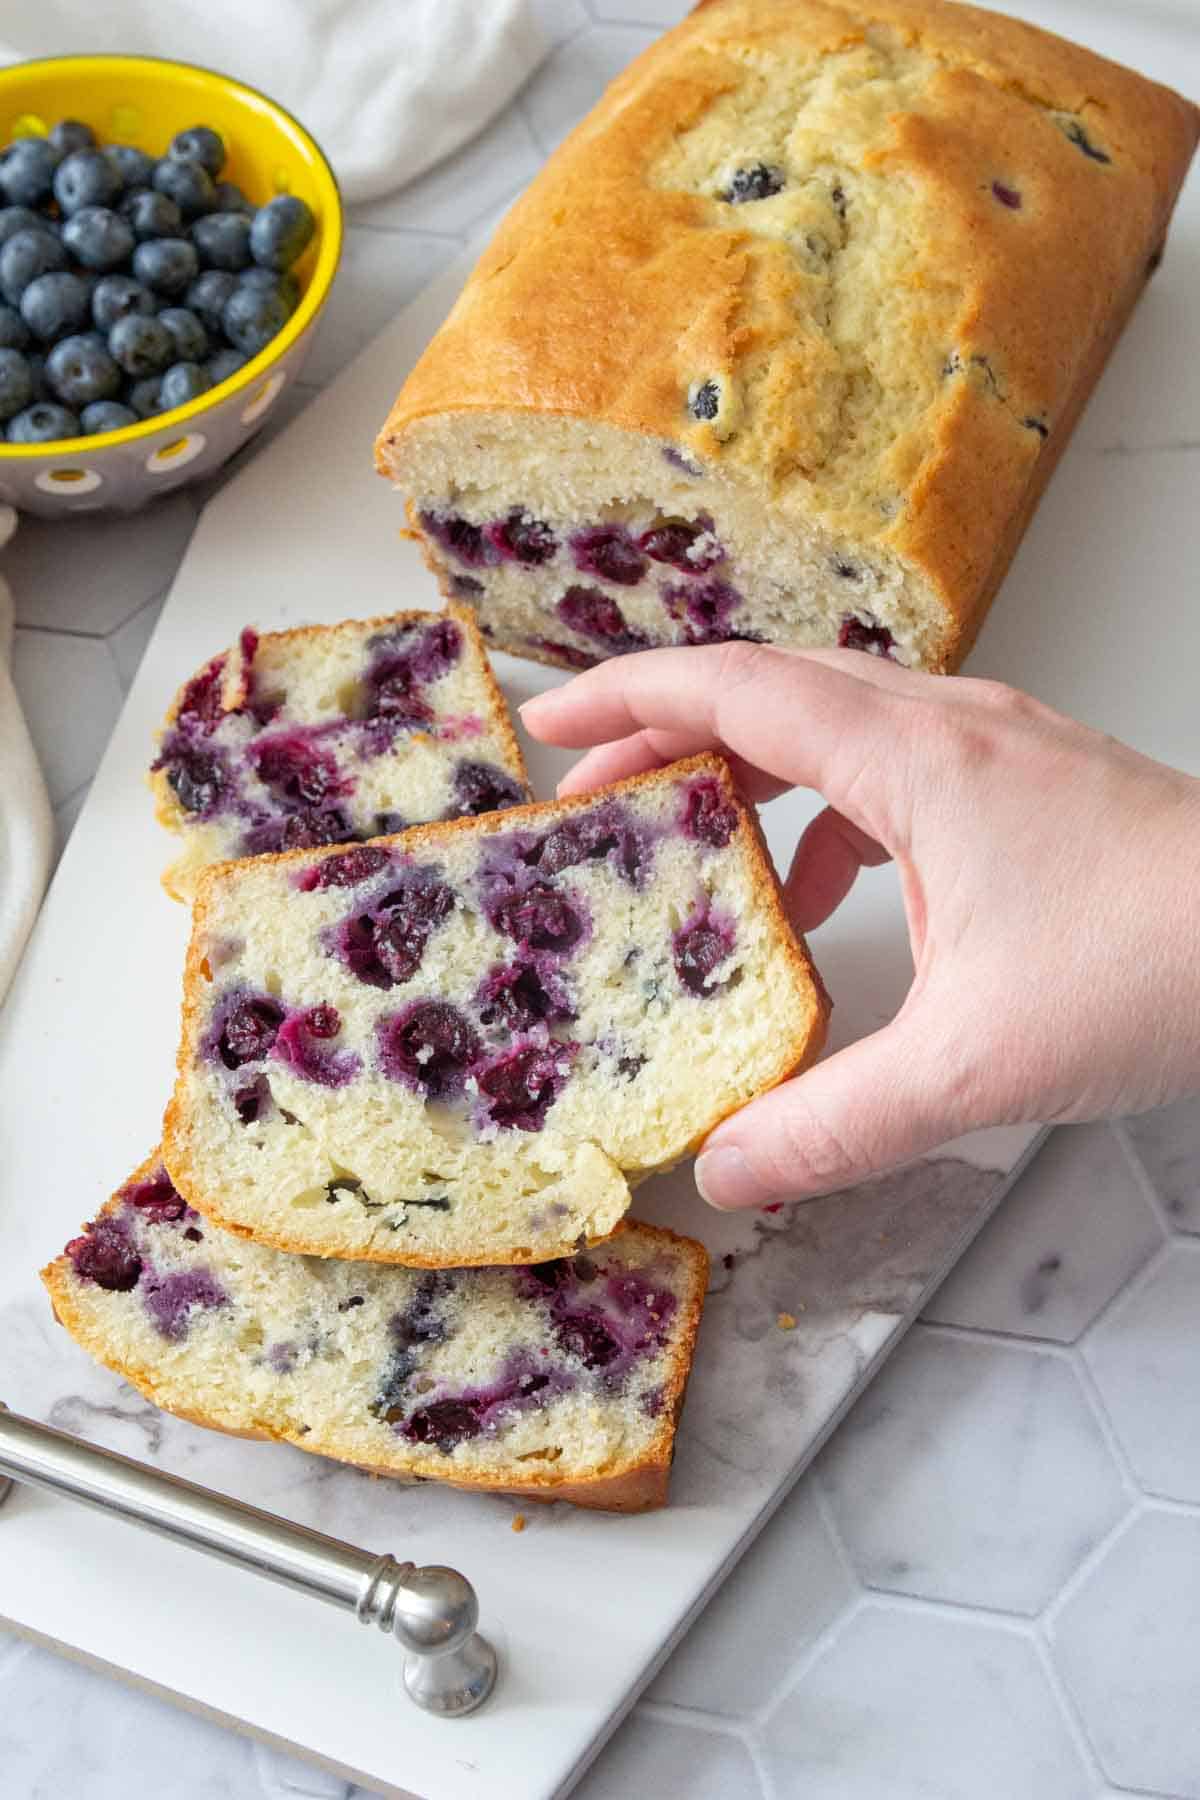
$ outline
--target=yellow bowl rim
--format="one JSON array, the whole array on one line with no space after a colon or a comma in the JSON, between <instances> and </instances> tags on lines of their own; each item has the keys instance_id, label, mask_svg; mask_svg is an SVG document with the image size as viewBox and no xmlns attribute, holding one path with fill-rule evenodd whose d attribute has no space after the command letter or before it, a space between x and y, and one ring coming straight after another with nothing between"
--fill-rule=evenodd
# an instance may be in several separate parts
<instances>
[{"instance_id":1,"label":"yellow bowl rim","mask_svg":"<svg viewBox=\"0 0 1200 1800\"><path fill-rule=\"evenodd\" d=\"M155 435L165 427L181 428L211 409L212 405L255 383L302 334L315 317L328 294L340 257L344 231L342 198L334 171L319 144L295 116L270 96L247 83L203 65L142 55L76 55L24 59L0 69L0 86L27 69L68 65L110 70L134 62L169 73L184 71L209 77L226 88L250 96L289 122L313 157L319 182L328 187L329 225L321 229L316 264L301 302L280 332L244 368L184 406L117 430L36 444L20 445L0 441L0 459L35 460L69 451L95 453L110 446L137 442Z\"/></svg>"}]
</instances>

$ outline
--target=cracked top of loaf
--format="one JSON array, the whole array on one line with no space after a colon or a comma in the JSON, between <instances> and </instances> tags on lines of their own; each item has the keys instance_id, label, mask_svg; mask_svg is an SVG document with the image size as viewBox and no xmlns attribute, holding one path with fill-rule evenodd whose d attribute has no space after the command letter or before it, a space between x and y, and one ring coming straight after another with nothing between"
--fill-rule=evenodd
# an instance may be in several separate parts
<instances>
[{"instance_id":1,"label":"cracked top of loaf","mask_svg":"<svg viewBox=\"0 0 1200 1800\"><path fill-rule=\"evenodd\" d=\"M592 419L657 437L756 489L775 510L812 520L899 561L926 584L947 615L940 666L960 658L1058 452L1149 269L1196 141L1200 114L1187 100L1125 68L1016 20L939 0L882 0L868 8L819 0L708 0L622 73L512 209L398 398L379 440L380 466L395 473L406 430L434 413L505 409Z\"/></svg>"}]
</instances>

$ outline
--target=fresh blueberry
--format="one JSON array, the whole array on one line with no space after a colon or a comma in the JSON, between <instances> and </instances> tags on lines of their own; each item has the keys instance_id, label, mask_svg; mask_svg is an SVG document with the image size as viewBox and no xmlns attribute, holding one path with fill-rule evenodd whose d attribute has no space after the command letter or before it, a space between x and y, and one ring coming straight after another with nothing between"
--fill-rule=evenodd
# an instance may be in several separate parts
<instances>
[{"instance_id":1,"label":"fresh blueberry","mask_svg":"<svg viewBox=\"0 0 1200 1800\"><path fill-rule=\"evenodd\" d=\"M215 198L215 190L211 175L203 165L197 162L179 160L169 154L156 164L152 180L153 189L176 203L186 221L193 219L212 210Z\"/></svg>"},{"instance_id":2,"label":"fresh blueberry","mask_svg":"<svg viewBox=\"0 0 1200 1800\"><path fill-rule=\"evenodd\" d=\"M93 323L100 331L107 334L118 320L131 314L149 316L155 313L157 305L155 297L145 285L122 273L103 276L93 291L91 303Z\"/></svg>"},{"instance_id":3,"label":"fresh blueberry","mask_svg":"<svg viewBox=\"0 0 1200 1800\"><path fill-rule=\"evenodd\" d=\"M54 195L63 213L69 217L88 206L109 207L118 196L121 186L121 178L110 160L101 152L94 149L81 149L68 154L55 171L53 185Z\"/></svg>"},{"instance_id":4,"label":"fresh blueberry","mask_svg":"<svg viewBox=\"0 0 1200 1800\"><path fill-rule=\"evenodd\" d=\"M47 357L46 378L51 390L61 402L77 411L93 402L114 399L121 386L121 372L101 339L88 335L75 335L64 338L56 344Z\"/></svg>"},{"instance_id":5,"label":"fresh blueberry","mask_svg":"<svg viewBox=\"0 0 1200 1800\"><path fill-rule=\"evenodd\" d=\"M201 262L206 267L235 272L246 269L251 264L250 243L251 223L243 214L216 212L200 218L193 225L191 235L199 254Z\"/></svg>"},{"instance_id":6,"label":"fresh blueberry","mask_svg":"<svg viewBox=\"0 0 1200 1800\"><path fill-rule=\"evenodd\" d=\"M157 317L129 314L119 319L110 332L108 342L109 352L124 371L136 380L152 375L160 376L175 358L174 342L169 332Z\"/></svg>"},{"instance_id":7,"label":"fresh blueberry","mask_svg":"<svg viewBox=\"0 0 1200 1800\"><path fill-rule=\"evenodd\" d=\"M290 313L298 303L300 290L297 278L291 271L279 272L253 265L242 273L238 279L243 287L280 294Z\"/></svg>"},{"instance_id":8,"label":"fresh blueberry","mask_svg":"<svg viewBox=\"0 0 1200 1800\"><path fill-rule=\"evenodd\" d=\"M126 395L127 403L139 419L144 420L156 415L162 410L159 399L161 377L153 374L134 383L129 388Z\"/></svg>"},{"instance_id":9,"label":"fresh blueberry","mask_svg":"<svg viewBox=\"0 0 1200 1800\"><path fill-rule=\"evenodd\" d=\"M26 358L16 348L0 348L0 420L7 421L30 405L34 398L34 385L32 373Z\"/></svg>"},{"instance_id":10,"label":"fresh blueberry","mask_svg":"<svg viewBox=\"0 0 1200 1800\"><path fill-rule=\"evenodd\" d=\"M17 415L8 423L7 438L10 443L48 443L76 437L81 434L80 422L75 414L63 406L44 402L36 402Z\"/></svg>"},{"instance_id":11,"label":"fresh blueberry","mask_svg":"<svg viewBox=\"0 0 1200 1800\"><path fill-rule=\"evenodd\" d=\"M233 274L219 270L203 270L190 285L185 296L185 305L201 322L210 335L219 336L222 331L222 316L224 308L239 283Z\"/></svg>"},{"instance_id":12,"label":"fresh blueberry","mask_svg":"<svg viewBox=\"0 0 1200 1800\"><path fill-rule=\"evenodd\" d=\"M72 119L64 119L54 125L49 134L49 141L61 158L75 151L95 148L96 142L94 131L85 123Z\"/></svg>"},{"instance_id":13,"label":"fresh blueberry","mask_svg":"<svg viewBox=\"0 0 1200 1800\"><path fill-rule=\"evenodd\" d=\"M138 422L138 415L131 407L109 400L95 401L84 407L79 419L85 434L92 435L121 429Z\"/></svg>"},{"instance_id":14,"label":"fresh blueberry","mask_svg":"<svg viewBox=\"0 0 1200 1800\"><path fill-rule=\"evenodd\" d=\"M87 323L90 313L90 288L79 276L65 272L52 272L40 275L28 285L21 297L20 310L25 323L36 337L48 343L78 330Z\"/></svg>"},{"instance_id":15,"label":"fresh blueberry","mask_svg":"<svg viewBox=\"0 0 1200 1800\"><path fill-rule=\"evenodd\" d=\"M205 365L212 385L215 386L236 374L247 363L247 358L242 352L230 349L222 349L212 356Z\"/></svg>"},{"instance_id":16,"label":"fresh blueberry","mask_svg":"<svg viewBox=\"0 0 1200 1800\"><path fill-rule=\"evenodd\" d=\"M229 181L223 181L216 184L215 191L215 211L222 213L241 213L251 215L254 209L239 186Z\"/></svg>"},{"instance_id":17,"label":"fresh blueberry","mask_svg":"<svg viewBox=\"0 0 1200 1800\"><path fill-rule=\"evenodd\" d=\"M222 311L222 326L225 336L233 346L250 357L257 355L280 331L290 315L290 310L278 292L239 283Z\"/></svg>"},{"instance_id":18,"label":"fresh blueberry","mask_svg":"<svg viewBox=\"0 0 1200 1800\"><path fill-rule=\"evenodd\" d=\"M117 268L127 261L134 248L134 233L128 221L109 209L101 206L83 207L65 222L62 233L63 242L79 264L89 269L107 272Z\"/></svg>"},{"instance_id":19,"label":"fresh blueberry","mask_svg":"<svg viewBox=\"0 0 1200 1800\"><path fill-rule=\"evenodd\" d=\"M10 203L30 207L36 206L50 197L55 175L60 159L59 153L43 137L29 137L16 140L5 153L0 165L0 188Z\"/></svg>"},{"instance_id":20,"label":"fresh blueberry","mask_svg":"<svg viewBox=\"0 0 1200 1800\"><path fill-rule=\"evenodd\" d=\"M224 142L216 131L204 125L198 125L179 132L172 140L168 150L168 157L181 163L198 164L211 176L215 177L223 166L226 154Z\"/></svg>"},{"instance_id":21,"label":"fresh blueberry","mask_svg":"<svg viewBox=\"0 0 1200 1800\"><path fill-rule=\"evenodd\" d=\"M148 188L152 178L155 162L147 153L132 145L115 144L106 147L104 153L117 171L123 189L139 189Z\"/></svg>"},{"instance_id":22,"label":"fresh blueberry","mask_svg":"<svg viewBox=\"0 0 1200 1800\"><path fill-rule=\"evenodd\" d=\"M183 215L178 205L166 195L147 188L141 188L127 193L120 203L119 212L128 219L136 239L141 242L158 238L178 236L183 226Z\"/></svg>"},{"instance_id":23,"label":"fresh blueberry","mask_svg":"<svg viewBox=\"0 0 1200 1800\"><path fill-rule=\"evenodd\" d=\"M0 348L22 350L29 344L29 332L18 311L7 304L0 304Z\"/></svg>"},{"instance_id":24,"label":"fresh blueberry","mask_svg":"<svg viewBox=\"0 0 1200 1800\"><path fill-rule=\"evenodd\" d=\"M209 351L209 338L204 326L194 312L184 307L170 307L162 310L158 315L160 321L170 334L174 343L176 356L179 361L193 363L203 361Z\"/></svg>"},{"instance_id":25,"label":"fresh blueberry","mask_svg":"<svg viewBox=\"0 0 1200 1800\"><path fill-rule=\"evenodd\" d=\"M250 246L255 261L261 266L275 270L282 270L292 266L307 246L315 233L315 220L310 208L303 200L291 195L280 195L258 210L251 225Z\"/></svg>"},{"instance_id":26,"label":"fresh blueberry","mask_svg":"<svg viewBox=\"0 0 1200 1800\"><path fill-rule=\"evenodd\" d=\"M44 216L25 206L12 205L0 208L0 248L18 231L31 229L46 232L52 232L54 228Z\"/></svg>"},{"instance_id":27,"label":"fresh blueberry","mask_svg":"<svg viewBox=\"0 0 1200 1800\"><path fill-rule=\"evenodd\" d=\"M35 401L49 399L49 395L45 377L45 368L46 358L44 352L31 350L26 353L33 383Z\"/></svg>"},{"instance_id":28,"label":"fresh blueberry","mask_svg":"<svg viewBox=\"0 0 1200 1800\"><path fill-rule=\"evenodd\" d=\"M69 260L61 241L52 233L48 223L35 228L18 230L0 249L0 291L10 304L17 305L30 282L47 272L64 270Z\"/></svg>"},{"instance_id":29,"label":"fresh blueberry","mask_svg":"<svg viewBox=\"0 0 1200 1800\"><path fill-rule=\"evenodd\" d=\"M162 377L159 394L160 406L164 411L185 405L208 390L211 380L206 370L195 362L181 361L171 366Z\"/></svg>"},{"instance_id":30,"label":"fresh blueberry","mask_svg":"<svg viewBox=\"0 0 1200 1800\"><path fill-rule=\"evenodd\" d=\"M140 243L133 255L133 271L135 276L156 292L169 298L181 297L198 273L198 257L193 245L183 238L161 238Z\"/></svg>"}]
</instances>

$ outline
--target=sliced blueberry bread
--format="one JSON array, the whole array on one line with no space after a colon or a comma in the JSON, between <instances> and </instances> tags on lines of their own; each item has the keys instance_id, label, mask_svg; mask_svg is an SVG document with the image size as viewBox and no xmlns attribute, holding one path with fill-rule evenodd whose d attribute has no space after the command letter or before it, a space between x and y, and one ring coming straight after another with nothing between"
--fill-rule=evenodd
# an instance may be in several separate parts
<instances>
[{"instance_id":1,"label":"sliced blueberry bread","mask_svg":"<svg viewBox=\"0 0 1200 1800\"><path fill-rule=\"evenodd\" d=\"M516 203L404 386L377 441L378 468L408 496L410 525L447 592L470 600L497 645L568 667L649 645L747 637L800 646L844 644L938 671L961 662L1123 324L1157 261L1200 126L1197 108L1163 86L1021 21L941 0L707 0L627 68Z\"/></svg>"},{"instance_id":2,"label":"sliced blueberry bread","mask_svg":"<svg viewBox=\"0 0 1200 1800\"><path fill-rule=\"evenodd\" d=\"M151 775L158 818L184 838L184 852L163 876L170 893L191 900L199 872L213 862L288 849L365 839L433 819L458 817L510 806L528 799L527 775L512 725L470 611L452 607L446 616L415 611L381 618L260 635L247 628L235 649L215 657L185 685L171 707Z\"/></svg>"},{"instance_id":3,"label":"sliced blueberry bread","mask_svg":"<svg viewBox=\"0 0 1200 1800\"><path fill-rule=\"evenodd\" d=\"M160 1407L208 1427L285 1442L378 1473L628 1512L662 1504L707 1278L703 1246L664 1230L634 1223L590 1253L524 1268L419 1271L288 1256L215 1229L180 1198L156 1155L147 1161L42 1274L58 1319L89 1354L120 1373Z\"/></svg>"},{"instance_id":4,"label":"sliced blueberry bread","mask_svg":"<svg viewBox=\"0 0 1200 1800\"><path fill-rule=\"evenodd\" d=\"M719 1120L817 1054L828 1006L804 949L791 932L757 828L718 757L699 757L577 799L429 826L353 848L301 851L211 868L198 885L187 966L177 1084L164 1124L163 1159L180 1194L215 1222L287 1251L433 1267L542 1261L609 1236L628 1210L631 1182L686 1155Z\"/></svg>"}]
</instances>

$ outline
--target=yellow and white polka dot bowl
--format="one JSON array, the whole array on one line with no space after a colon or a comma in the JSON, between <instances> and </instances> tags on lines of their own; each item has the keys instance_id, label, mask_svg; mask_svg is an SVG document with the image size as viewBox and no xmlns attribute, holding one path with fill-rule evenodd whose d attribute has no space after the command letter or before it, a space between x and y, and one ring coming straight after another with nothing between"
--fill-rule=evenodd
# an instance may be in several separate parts
<instances>
[{"instance_id":1,"label":"yellow and white polka dot bowl","mask_svg":"<svg viewBox=\"0 0 1200 1800\"><path fill-rule=\"evenodd\" d=\"M221 176L239 184L253 205L261 205L282 192L305 199L316 217L317 233L293 271L302 287L298 308L271 343L232 377L185 406L116 431L41 445L0 444L0 499L28 512L54 517L104 510L135 510L162 493L209 474L235 454L265 424L285 387L296 379L310 350L316 322L330 290L342 248L342 210L335 178L318 145L294 118L258 91L227 77L192 65L143 57L79 56L31 61L0 70L0 148L22 135L45 132L59 118L77 118L91 125L100 143L129 142L158 157L179 130L201 122L219 131L227 146L227 162Z\"/></svg>"}]
</instances>

